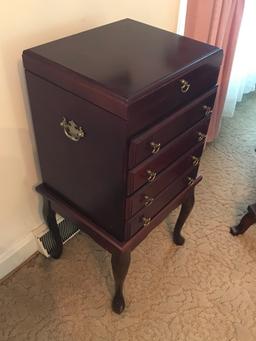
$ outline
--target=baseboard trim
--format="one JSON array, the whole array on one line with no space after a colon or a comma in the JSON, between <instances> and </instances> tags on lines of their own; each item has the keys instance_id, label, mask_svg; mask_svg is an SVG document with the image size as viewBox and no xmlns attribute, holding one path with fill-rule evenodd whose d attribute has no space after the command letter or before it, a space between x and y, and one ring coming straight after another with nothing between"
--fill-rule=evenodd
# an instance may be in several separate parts
<instances>
[{"instance_id":1,"label":"baseboard trim","mask_svg":"<svg viewBox=\"0 0 256 341\"><path fill-rule=\"evenodd\" d=\"M37 256L38 254L39 256L39 251L37 251L34 253L28 258L18 266L2 278L0 280L0 285L6 281L9 277L11 277L20 269L26 264L30 262L30 260L35 259L33 258Z\"/></svg>"},{"instance_id":2,"label":"baseboard trim","mask_svg":"<svg viewBox=\"0 0 256 341\"><path fill-rule=\"evenodd\" d=\"M26 237L12 245L11 245L9 249L1 255L0 256L0 279L1 279L5 277L19 266L35 253L38 251L38 247L34 236L33 233L29 233Z\"/></svg>"}]
</instances>

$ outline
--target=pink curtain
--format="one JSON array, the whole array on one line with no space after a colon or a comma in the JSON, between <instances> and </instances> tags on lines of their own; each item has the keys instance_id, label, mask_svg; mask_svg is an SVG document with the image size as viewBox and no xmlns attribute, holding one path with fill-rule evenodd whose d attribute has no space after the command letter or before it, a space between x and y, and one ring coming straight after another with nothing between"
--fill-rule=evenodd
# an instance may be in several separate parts
<instances>
[{"instance_id":1,"label":"pink curtain","mask_svg":"<svg viewBox=\"0 0 256 341\"><path fill-rule=\"evenodd\" d=\"M217 136L219 132L221 117L226 95L237 39L244 6L244 0L188 0L187 5L187 11L185 27L185 36L187 36L222 48L224 52L224 56L218 81L219 87L211 120L207 138L208 142L213 141Z\"/></svg>"}]
</instances>

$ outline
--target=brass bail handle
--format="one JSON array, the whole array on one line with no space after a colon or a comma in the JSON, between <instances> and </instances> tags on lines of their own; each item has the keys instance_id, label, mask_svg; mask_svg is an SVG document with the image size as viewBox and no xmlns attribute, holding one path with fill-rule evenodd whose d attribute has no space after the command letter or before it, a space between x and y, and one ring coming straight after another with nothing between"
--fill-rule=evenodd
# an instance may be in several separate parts
<instances>
[{"instance_id":1,"label":"brass bail handle","mask_svg":"<svg viewBox=\"0 0 256 341\"><path fill-rule=\"evenodd\" d=\"M85 137L85 134L83 129L81 128L83 127L78 127L76 123L73 121L72 120L68 121L67 120L64 116L60 124L60 126L62 126L64 130L65 135L71 140L75 142L78 142L81 138Z\"/></svg>"},{"instance_id":2,"label":"brass bail handle","mask_svg":"<svg viewBox=\"0 0 256 341\"><path fill-rule=\"evenodd\" d=\"M148 226L150 224L151 220L151 218L149 217L144 217L142 218L143 226Z\"/></svg>"},{"instance_id":3,"label":"brass bail handle","mask_svg":"<svg viewBox=\"0 0 256 341\"><path fill-rule=\"evenodd\" d=\"M144 204L145 207L149 206L153 203L154 199L155 198L150 197L147 195L145 195L144 198L145 201Z\"/></svg>"},{"instance_id":4,"label":"brass bail handle","mask_svg":"<svg viewBox=\"0 0 256 341\"><path fill-rule=\"evenodd\" d=\"M147 174L148 174L147 180L150 182L153 182L155 180L157 173L156 172L151 170L147 170Z\"/></svg>"},{"instance_id":5,"label":"brass bail handle","mask_svg":"<svg viewBox=\"0 0 256 341\"><path fill-rule=\"evenodd\" d=\"M190 83L184 79L181 79L180 82L181 86L180 89L182 93L186 93L189 89L190 87Z\"/></svg>"},{"instance_id":6,"label":"brass bail handle","mask_svg":"<svg viewBox=\"0 0 256 341\"><path fill-rule=\"evenodd\" d=\"M206 137L206 134L202 133L203 132L198 132L197 136L198 134L198 142L205 141Z\"/></svg>"},{"instance_id":7,"label":"brass bail handle","mask_svg":"<svg viewBox=\"0 0 256 341\"><path fill-rule=\"evenodd\" d=\"M192 186L194 182L194 179L191 177L187 177L187 180L188 186Z\"/></svg>"},{"instance_id":8,"label":"brass bail handle","mask_svg":"<svg viewBox=\"0 0 256 341\"><path fill-rule=\"evenodd\" d=\"M212 108L210 106L204 105L203 108L204 112L205 110L205 115L206 117L210 117L212 113Z\"/></svg>"},{"instance_id":9,"label":"brass bail handle","mask_svg":"<svg viewBox=\"0 0 256 341\"><path fill-rule=\"evenodd\" d=\"M192 157L193 166L195 166L195 167L199 164L200 160L201 159L193 155L192 155L191 159Z\"/></svg>"},{"instance_id":10,"label":"brass bail handle","mask_svg":"<svg viewBox=\"0 0 256 341\"><path fill-rule=\"evenodd\" d=\"M150 145L152 148L152 154L154 154L158 153L161 147L161 144L159 143L151 142Z\"/></svg>"}]
</instances>

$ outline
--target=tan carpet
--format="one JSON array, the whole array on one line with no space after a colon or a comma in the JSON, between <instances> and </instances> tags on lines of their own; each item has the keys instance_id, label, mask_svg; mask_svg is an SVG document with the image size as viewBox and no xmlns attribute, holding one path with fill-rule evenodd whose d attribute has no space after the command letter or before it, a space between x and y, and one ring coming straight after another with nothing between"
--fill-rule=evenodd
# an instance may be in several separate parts
<instances>
[{"instance_id":1,"label":"tan carpet","mask_svg":"<svg viewBox=\"0 0 256 341\"><path fill-rule=\"evenodd\" d=\"M110 256L85 235L78 235L65 246L62 258L57 261L37 256L0 286L0 340L37 341L59 340L63 341L82 340L118 340L232 341L249 341L256 340L256 228L249 229L245 235L233 238L229 233L229 227L238 221L248 204L256 201L256 155L254 151L256 144L256 94L247 96L247 101L239 105L234 119L225 119L220 137L217 142L207 147L200 169L205 180L198 186L196 194L197 201L193 212L184 229L184 234L187 239L185 246L177 247L171 242L170 231L177 216L177 211L173 212L132 254L132 261L125 288L127 310L120 317L111 312L111 297L113 293L113 283L110 265Z\"/></svg>"}]
</instances>

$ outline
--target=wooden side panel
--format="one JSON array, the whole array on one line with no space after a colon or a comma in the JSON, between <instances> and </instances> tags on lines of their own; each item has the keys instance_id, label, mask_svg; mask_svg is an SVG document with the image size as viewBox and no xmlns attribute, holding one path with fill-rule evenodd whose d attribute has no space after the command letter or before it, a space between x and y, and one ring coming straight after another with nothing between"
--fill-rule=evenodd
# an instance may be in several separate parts
<instances>
[{"instance_id":1,"label":"wooden side panel","mask_svg":"<svg viewBox=\"0 0 256 341\"><path fill-rule=\"evenodd\" d=\"M127 155L126 150L126 122L121 119L81 98L74 95L38 77L27 71L26 74L34 127L38 150L43 182L49 186L82 212L90 219L117 238L123 241L124 209ZM73 141L66 136L63 128L60 124L64 117L68 121L72 120L83 129L85 136L77 142Z\"/></svg>"}]
</instances>

